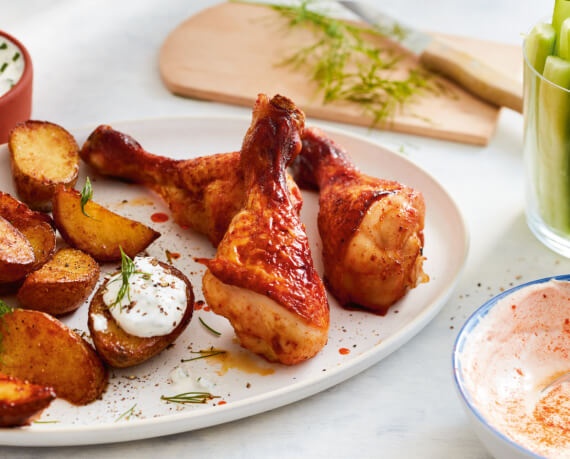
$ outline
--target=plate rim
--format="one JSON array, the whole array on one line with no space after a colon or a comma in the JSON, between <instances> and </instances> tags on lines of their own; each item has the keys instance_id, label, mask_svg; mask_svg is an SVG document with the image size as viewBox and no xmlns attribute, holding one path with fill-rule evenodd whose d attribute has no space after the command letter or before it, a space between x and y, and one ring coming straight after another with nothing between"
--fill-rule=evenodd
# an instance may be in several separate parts
<instances>
[{"instance_id":1,"label":"plate rim","mask_svg":"<svg viewBox=\"0 0 570 459\"><path fill-rule=\"evenodd\" d=\"M201 410L183 412L152 418L131 420L127 423L113 423L74 426L42 425L41 430L36 430L26 426L18 428L0 428L0 443L6 446L67 446L105 444L153 438L181 433L223 424L281 407L319 393L352 377L382 360L408 342L430 323L446 304L465 270L470 244L470 236L464 215L457 202L447 190L432 174L410 159L383 145L378 141L342 128L334 127L309 119L309 125L323 129L326 133L343 135L374 146L396 157L428 178L449 201L461 224L461 237L463 241L463 250L459 267L445 287L429 305L393 335L382 341L383 346L379 349L374 346L344 364L328 370L325 378L311 377L306 380L221 406L207 415L210 422L194 422L202 416ZM140 118L85 125L68 129L76 137L93 131L99 125L106 124L119 129L123 125L151 122L220 120L245 122L251 120L251 116L237 114L223 115L209 114L201 115L191 114L178 116ZM77 434L62 442L60 435ZM104 438L100 438L102 433L110 434Z\"/></svg>"}]
</instances>

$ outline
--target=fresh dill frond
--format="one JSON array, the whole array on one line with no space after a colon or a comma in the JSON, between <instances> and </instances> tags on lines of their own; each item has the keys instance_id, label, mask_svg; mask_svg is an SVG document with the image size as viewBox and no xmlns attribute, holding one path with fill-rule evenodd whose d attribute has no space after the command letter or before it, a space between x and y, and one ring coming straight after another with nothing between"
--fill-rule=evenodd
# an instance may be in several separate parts
<instances>
[{"instance_id":1,"label":"fresh dill frond","mask_svg":"<svg viewBox=\"0 0 570 459\"><path fill-rule=\"evenodd\" d=\"M108 310L118 304L120 305L125 296L131 303L129 287L129 280L132 275L137 274L142 275L146 280L150 279L150 274L138 271L137 272L133 260L123 251L122 246L119 246L121 257L121 270L119 274L120 275L121 285L117 293L116 299L109 305Z\"/></svg>"},{"instance_id":2,"label":"fresh dill frond","mask_svg":"<svg viewBox=\"0 0 570 459\"><path fill-rule=\"evenodd\" d=\"M204 320L200 317L199 316L199 320L202 325L208 330L212 333L217 336L221 336L221 333L213 329L213 328L206 324Z\"/></svg>"},{"instance_id":3,"label":"fresh dill frond","mask_svg":"<svg viewBox=\"0 0 570 459\"><path fill-rule=\"evenodd\" d=\"M187 392L179 394L172 396L166 396L162 395L160 399L172 403L187 404L204 404L208 401L216 398L220 398L220 396L215 396L208 392Z\"/></svg>"},{"instance_id":4,"label":"fresh dill frond","mask_svg":"<svg viewBox=\"0 0 570 459\"><path fill-rule=\"evenodd\" d=\"M91 183L89 177L87 177L83 188L81 192L81 197L80 201L81 211L84 215L90 218L94 218L87 214L85 210L85 206L89 200L91 200L93 195L93 191Z\"/></svg>"},{"instance_id":5,"label":"fresh dill frond","mask_svg":"<svg viewBox=\"0 0 570 459\"><path fill-rule=\"evenodd\" d=\"M397 25L388 31L357 25L318 12L312 7L316 0L302 0L296 4L290 5L255 3L272 8L288 20L289 27L303 27L311 29L315 36L315 42L308 44L277 64L290 67L294 70L306 70L317 85L325 104L337 101L355 103L361 106L364 112L371 116L373 126L393 117L397 109L412 103L416 95L426 92L440 92L442 88L431 81L431 74L423 69L411 69L406 76L397 77L393 71L398 69L398 63L405 56L395 53L392 48L375 46L368 38L372 36L401 39L406 31Z\"/></svg>"},{"instance_id":6,"label":"fresh dill frond","mask_svg":"<svg viewBox=\"0 0 570 459\"><path fill-rule=\"evenodd\" d=\"M124 419L128 419L134 414L134 410L136 406L136 402L134 405L122 414L114 421L115 423L119 421L124 418Z\"/></svg>"},{"instance_id":7,"label":"fresh dill frond","mask_svg":"<svg viewBox=\"0 0 570 459\"><path fill-rule=\"evenodd\" d=\"M191 352L191 353L196 354L200 354L199 356L188 359L182 359L181 362L187 362L200 359L212 357L218 355L222 355L227 353L227 351L212 348L208 350L192 351Z\"/></svg>"}]
</instances>

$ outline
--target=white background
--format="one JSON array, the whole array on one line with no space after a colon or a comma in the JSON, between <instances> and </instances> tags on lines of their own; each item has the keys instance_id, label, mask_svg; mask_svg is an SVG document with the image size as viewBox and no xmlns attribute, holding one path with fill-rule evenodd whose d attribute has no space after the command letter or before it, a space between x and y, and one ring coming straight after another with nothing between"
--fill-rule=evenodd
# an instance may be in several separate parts
<instances>
[{"instance_id":1,"label":"white background","mask_svg":"<svg viewBox=\"0 0 570 459\"><path fill-rule=\"evenodd\" d=\"M471 249L466 270L454 295L439 316L408 344L369 370L321 394L274 411L213 428L151 440L103 446L43 449L0 448L1 457L86 457L97 456L128 458L163 457L238 457L249 458L284 457L489 458L470 427L455 394L451 374L451 351L458 329L471 312L502 288L545 276L570 272L570 262L544 248L527 229L524 216L522 152L522 116L504 109L495 137L488 147L482 148L342 125L396 150L403 146L406 155L433 174L458 201L471 232ZM26 1L2 0L0 7L0 28L20 39L30 50L35 70L33 118L52 121L70 128L129 119L206 114L249 114L248 109L186 99L171 95L162 85L158 72L157 58L161 43L173 28L193 13L218 2L189 0L89 1ZM522 34L536 21L551 14L553 1L511 0L385 0L377 4L408 24L425 29L520 44Z\"/></svg>"}]
</instances>

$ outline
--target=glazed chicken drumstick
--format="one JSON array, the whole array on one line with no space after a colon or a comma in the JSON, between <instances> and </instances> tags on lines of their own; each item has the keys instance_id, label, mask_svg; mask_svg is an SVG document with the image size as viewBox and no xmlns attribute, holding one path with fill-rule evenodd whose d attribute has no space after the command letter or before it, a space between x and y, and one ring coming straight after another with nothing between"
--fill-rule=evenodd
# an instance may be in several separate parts
<instances>
[{"instance_id":1,"label":"glazed chicken drumstick","mask_svg":"<svg viewBox=\"0 0 570 459\"><path fill-rule=\"evenodd\" d=\"M245 194L243 175L240 165L240 152L218 154L185 160L177 160L148 153L131 137L113 129L109 126L101 125L88 138L80 152L81 158L101 174L131 181L144 185L158 193L169 206L175 222L184 227L188 227L206 235L215 247L221 240L233 216L241 209ZM289 186L291 191L295 212L299 213L302 205L301 192L291 177L287 176Z\"/></svg>"},{"instance_id":2,"label":"glazed chicken drumstick","mask_svg":"<svg viewBox=\"0 0 570 459\"><path fill-rule=\"evenodd\" d=\"M213 260L202 260L208 268L203 279L203 293L208 304L213 310L229 319L242 345L250 350L267 358L285 364L296 364L314 356L327 342L329 322L329 310L324 287L313 265L307 237L294 206L286 181L285 166L300 152L304 115L291 101L279 95L270 99L260 94L254 108L252 123L244 139L241 154L241 162L249 167L243 169L247 193L244 208L233 218Z\"/></svg>"},{"instance_id":3,"label":"glazed chicken drumstick","mask_svg":"<svg viewBox=\"0 0 570 459\"><path fill-rule=\"evenodd\" d=\"M318 226L323 246L322 252L325 269L325 281L330 290L343 306L365 308L380 314L385 314L388 308L405 294L408 289L428 280L428 276L423 272L423 236L425 204L421 193L396 182L371 177L362 173L353 165L345 151L318 129L309 127L304 131L302 151L293 164L294 176L300 185L319 189L319 203Z\"/></svg>"}]
</instances>

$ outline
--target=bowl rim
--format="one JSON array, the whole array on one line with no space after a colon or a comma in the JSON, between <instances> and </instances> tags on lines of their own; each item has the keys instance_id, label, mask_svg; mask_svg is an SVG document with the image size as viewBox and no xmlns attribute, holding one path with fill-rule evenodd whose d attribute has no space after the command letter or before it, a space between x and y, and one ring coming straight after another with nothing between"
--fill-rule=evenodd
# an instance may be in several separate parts
<instances>
[{"instance_id":1,"label":"bowl rim","mask_svg":"<svg viewBox=\"0 0 570 459\"><path fill-rule=\"evenodd\" d=\"M463 401L480 423L497 437L505 442L512 447L534 458L543 459L544 457L534 453L508 437L489 423L484 416L474 404L467 389L464 384L463 375L460 359L460 354L470 333L477 327L480 322L500 300L525 287L533 285L545 283L551 280L565 281L570 282L570 274L550 276L530 281L525 283L511 288L495 296L487 301L473 312L465 322L459 331L454 343L452 355L452 367L454 380L459 393Z\"/></svg>"},{"instance_id":2,"label":"bowl rim","mask_svg":"<svg viewBox=\"0 0 570 459\"><path fill-rule=\"evenodd\" d=\"M0 37L4 37L14 43L20 50L25 63L24 70L20 78L13 87L4 94L0 96L0 104L4 103L7 100L17 97L20 91L20 88L27 84L29 84L33 74L33 70L31 57L26 47L17 39L13 36L2 30L0 30Z\"/></svg>"}]
</instances>

